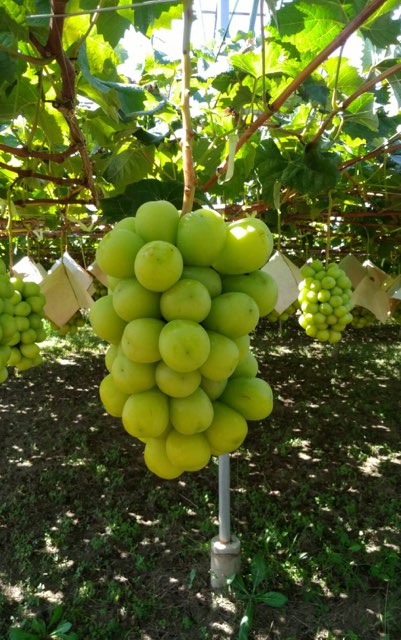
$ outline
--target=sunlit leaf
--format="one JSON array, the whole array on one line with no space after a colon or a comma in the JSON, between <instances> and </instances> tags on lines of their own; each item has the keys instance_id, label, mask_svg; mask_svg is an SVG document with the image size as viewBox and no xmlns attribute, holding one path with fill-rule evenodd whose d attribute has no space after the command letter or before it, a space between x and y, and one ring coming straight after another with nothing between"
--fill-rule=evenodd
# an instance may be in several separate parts
<instances>
[{"instance_id":1,"label":"sunlit leaf","mask_svg":"<svg viewBox=\"0 0 401 640\"><path fill-rule=\"evenodd\" d=\"M115 155L112 158L103 174L106 180L116 186L126 185L132 182L138 181L142 179L152 171L153 163L154 149L149 146L143 147L134 142L126 146Z\"/></svg>"}]
</instances>

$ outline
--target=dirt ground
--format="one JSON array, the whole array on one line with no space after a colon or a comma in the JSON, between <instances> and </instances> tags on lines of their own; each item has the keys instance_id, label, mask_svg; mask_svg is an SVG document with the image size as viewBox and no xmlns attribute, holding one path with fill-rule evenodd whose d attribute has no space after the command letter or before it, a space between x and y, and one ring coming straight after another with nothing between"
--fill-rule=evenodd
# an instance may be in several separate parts
<instances>
[{"instance_id":1,"label":"dirt ground","mask_svg":"<svg viewBox=\"0 0 401 640\"><path fill-rule=\"evenodd\" d=\"M45 618L53 605L61 602L79 640L222 640L237 638L246 602L233 592L214 593L209 586L210 539L217 533L217 464L215 460L204 470L166 483L145 470L141 445L125 433L120 421L105 414L98 400L98 384L105 372L102 352L73 345L69 352L49 353L41 367L10 378L0 389L0 638L5 640L10 626L23 623L27 629L32 616ZM251 425L245 445L231 457L231 513L233 530L242 543L242 575L251 589L249 562L260 552L267 562L267 576L256 592L275 590L287 595L288 603L280 610L256 603L249 638L256 640L401 640L400 490L401 378L400 327L394 326L350 332L335 357L333 349L312 342L296 328L284 328L282 333L262 325L253 340L262 376L274 389L275 405L270 419Z\"/></svg>"}]
</instances>

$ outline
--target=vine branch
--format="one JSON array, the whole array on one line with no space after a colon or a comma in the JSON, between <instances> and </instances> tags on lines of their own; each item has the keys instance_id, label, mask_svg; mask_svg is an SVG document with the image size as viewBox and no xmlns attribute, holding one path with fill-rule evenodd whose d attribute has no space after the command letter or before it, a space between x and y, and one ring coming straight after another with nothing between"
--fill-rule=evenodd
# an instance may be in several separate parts
<instances>
[{"instance_id":1,"label":"vine branch","mask_svg":"<svg viewBox=\"0 0 401 640\"><path fill-rule=\"evenodd\" d=\"M193 162L192 147L192 140L194 133L192 127L190 109L190 89L191 73L190 44L191 26L194 19L192 0L184 0L183 16L184 18L182 56L182 90L181 109L183 129L182 142L184 185L184 189L182 209L182 215L189 213L192 209L195 191L195 186L196 180Z\"/></svg>"},{"instance_id":2,"label":"vine branch","mask_svg":"<svg viewBox=\"0 0 401 640\"><path fill-rule=\"evenodd\" d=\"M63 49L62 39L65 11L68 0L51 0L52 17L50 23L50 29L47 41L44 46L31 34L31 41L43 57L47 59L55 59L60 67L61 75L61 94L58 100L54 102L54 106L63 114L69 128L72 144L80 154L83 166L86 185L90 191L95 205L98 206L98 196L94 181L92 164L88 152L85 139L77 121L75 113L76 94L75 81L75 68Z\"/></svg>"},{"instance_id":3,"label":"vine branch","mask_svg":"<svg viewBox=\"0 0 401 640\"><path fill-rule=\"evenodd\" d=\"M52 153L29 149L25 147L14 147L1 143L0 144L0 150L15 156L25 158L37 158L46 161L58 163L62 163L65 159L74 154L77 150L77 145L75 144L70 145L66 150L62 152Z\"/></svg>"},{"instance_id":4,"label":"vine branch","mask_svg":"<svg viewBox=\"0 0 401 640\"><path fill-rule=\"evenodd\" d=\"M84 181L76 178L67 178L36 172L30 169L24 169L20 167L16 167L0 161L0 167L10 172L17 173L20 178L34 178L46 181L50 181L55 184L64 185L70 184L79 185L84 185Z\"/></svg>"}]
</instances>

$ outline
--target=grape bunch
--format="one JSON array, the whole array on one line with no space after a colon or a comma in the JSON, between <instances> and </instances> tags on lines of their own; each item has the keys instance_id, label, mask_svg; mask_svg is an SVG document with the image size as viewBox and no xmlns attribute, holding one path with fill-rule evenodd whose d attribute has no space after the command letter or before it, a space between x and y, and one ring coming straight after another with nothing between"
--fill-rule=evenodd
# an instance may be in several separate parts
<instances>
[{"instance_id":1,"label":"grape bunch","mask_svg":"<svg viewBox=\"0 0 401 640\"><path fill-rule=\"evenodd\" d=\"M24 370L41 363L40 349L37 343L45 339L45 332L42 321L45 299L36 283L24 281L19 278L10 277L7 271L5 263L0 258L0 383L5 381L8 376L7 366L14 366L19 370Z\"/></svg>"},{"instance_id":2,"label":"grape bunch","mask_svg":"<svg viewBox=\"0 0 401 640\"><path fill-rule=\"evenodd\" d=\"M53 322L50 322L50 326L55 332L62 336L71 335L75 335L79 329L85 325L85 319L82 314L81 310L77 310L71 317L64 325L60 326Z\"/></svg>"},{"instance_id":3,"label":"grape bunch","mask_svg":"<svg viewBox=\"0 0 401 640\"><path fill-rule=\"evenodd\" d=\"M376 316L370 311L366 308L359 305L355 305L351 312L352 314L352 320L350 326L359 329L371 326L378 323Z\"/></svg>"},{"instance_id":4,"label":"grape bunch","mask_svg":"<svg viewBox=\"0 0 401 640\"><path fill-rule=\"evenodd\" d=\"M300 325L305 331L307 335L320 341L335 343L340 341L345 327L352 322L351 281L343 270L335 264L329 264L326 268L320 260L315 260L301 268L301 274L303 279L299 284L299 291L298 300L300 304L301 314L298 320Z\"/></svg>"},{"instance_id":5,"label":"grape bunch","mask_svg":"<svg viewBox=\"0 0 401 640\"><path fill-rule=\"evenodd\" d=\"M247 420L260 420L271 414L273 403L272 391L268 383L257 377L258 365L250 347L250 334L255 328L260 317L273 310L277 297L277 287L273 277L259 270L271 256L272 236L266 225L259 219L243 219L228 223L212 209L203 208L180 217L178 210L167 200L143 203L135 215L119 222L104 237L97 248L96 263L108 275L109 293L95 301L88 315L95 333L109 344L105 357L107 374L100 383L99 394L106 411L114 417L120 417L127 432L144 443L144 462L154 474L166 479L176 478L186 471L197 471L207 465L212 455L220 455L234 451L243 443L248 431Z\"/></svg>"},{"instance_id":6,"label":"grape bunch","mask_svg":"<svg viewBox=\"0 0 401 640\"><path fill-rule=\"evenodd\" d=\"M25 281L18 277L12 277L10 281L14 289L13 295L11 299L14 306L14 316L17 328L17 332L12 340L8 343L11 347L11 352L8 363L20 371L25 370L42 363L42 358L40 352L40 347L37 343L42 342L46 337L46 332L43 322L45 298L41 292L40 287L37 283L29 281Z\"/></svg>"},{"instance_id":7,"label":"grape bunch","mask_svg":"<svg viewBox=\"0 0 401 640\"><path fill-rule=\"evenodd\" d=\"M108 291L106 286L96 278L94 278L93 283L93 289L92 298L95 300L105 295L107 295Z\"/></svg>"},{"instance_id":8,"label":"grape bunch","mask_svg":"<svg viewBox=\"0 0 401 640\"><path fill-rule=\"evenodd\" d=\"M292 304L287 307L281 314L273 309L267 316L267 320L272 323L282 322L286 322L289 318L295 316L300 307L298 300L295 300Z\"/></svg>"}]
</instances>

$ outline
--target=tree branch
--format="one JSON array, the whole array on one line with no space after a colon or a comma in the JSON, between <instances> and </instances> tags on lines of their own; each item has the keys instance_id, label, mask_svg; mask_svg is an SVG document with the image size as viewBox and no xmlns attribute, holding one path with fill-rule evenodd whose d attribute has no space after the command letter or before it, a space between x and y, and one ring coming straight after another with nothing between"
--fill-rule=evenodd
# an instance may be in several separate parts
<instances>
[{"instance_id":1,"label":"tree branch","mask_svg":"<svg viewBox=\"0 0 401 640\"><path fill-rule=\"evenodd\" d=\"M338 48L373 14L388 0L372 0L320 53L315 57L269 106L269 109L260 115L241 136L236 147L236 153L258 129L278 111L285 102L319 66L323 62ZM226 172L228 165L228 157L217 169L217 171L202 187L202 191L205 192L217 182L218 175Z\"/></svg>"}]
</instances>

